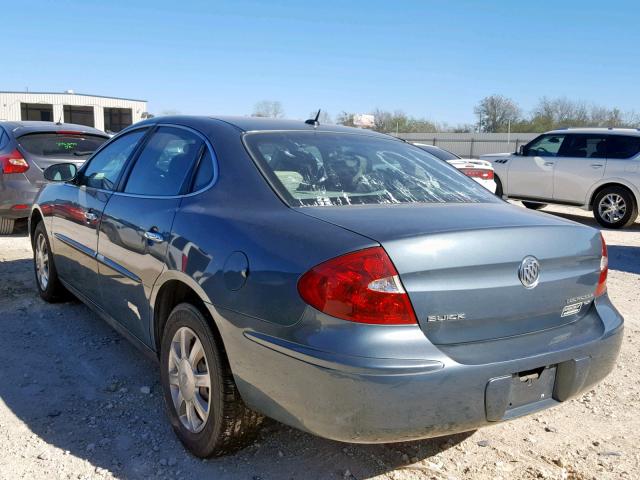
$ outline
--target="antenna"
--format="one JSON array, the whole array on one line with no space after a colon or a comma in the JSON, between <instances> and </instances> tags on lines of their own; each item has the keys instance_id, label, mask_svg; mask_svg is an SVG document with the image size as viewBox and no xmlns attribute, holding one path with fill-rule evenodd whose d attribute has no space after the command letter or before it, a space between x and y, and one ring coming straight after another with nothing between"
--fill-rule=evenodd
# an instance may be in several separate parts
<instances>
[{"instance_id":1,"label":"antenna","mask_svg":"<svg viewBox=\"0 0 640 480\"><path fill-rule=\"evenodd\" d=\"M314 125L312 126L317 126L320 124L319 121L319 117L321 110L322 109L319 109L314 119L307 119L305 122L305 124Z\"/></svg>"}]
</instances>

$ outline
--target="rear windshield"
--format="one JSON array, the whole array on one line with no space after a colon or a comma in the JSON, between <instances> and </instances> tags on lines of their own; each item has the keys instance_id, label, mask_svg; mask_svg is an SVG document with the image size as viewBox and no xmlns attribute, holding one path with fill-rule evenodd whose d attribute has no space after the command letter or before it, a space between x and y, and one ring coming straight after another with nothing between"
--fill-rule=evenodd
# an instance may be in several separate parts
<instances>
[{"instance_id":1,"label":"rear windshield","mask_svg":"<svg viewBox=\"0 0 640 480\"><path fill-rule=\"evenodd\" d=\"M35 133L22 136L17 139L19 144L26 152L39 157L47 157L77 159L81 159L85 158L91 154L108 139L97 135L72 135L53 133Z\"/></svg>"},{"instance_id":2,"label":"rear windshield","mask_svg":"<svg viewBox=\"0 0 640 480\"><path fill-rule=\"evenodd\" d=\"M430 148L428 147L417 145L421 149L426 151L432 155L442 160L456 160L461 158L446 150L435 147Z\"/></svg>"},{"instance_id":3,"label":"rear windshield","mask_svg":"<svg viewBox=\"0 0 640 480\"><path fill-rule=\"evenodd\" d=\"M498 202L491 193L449 165L415 146L396 140L363 135L320 132L262 132L246 134L245 139L247 147L261 169L280 194L293 206L333 206L363 204Z\"/></svg>"}]
</instances>

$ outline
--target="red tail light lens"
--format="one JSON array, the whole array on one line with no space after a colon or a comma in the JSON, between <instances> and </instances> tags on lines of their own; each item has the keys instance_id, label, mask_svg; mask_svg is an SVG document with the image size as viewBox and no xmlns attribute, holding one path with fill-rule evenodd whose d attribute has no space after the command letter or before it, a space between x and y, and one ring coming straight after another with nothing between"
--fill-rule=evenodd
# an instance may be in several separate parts
<instances>
[{"instance_id":1,"label":"red tail light lens","mask_svg":"<svg viewBox=\"0 0 640 480\"><path fill-rule=\"evenodd\" d=\"M594 295L595 297L599 297L605 293L607 289L607 285L606 285L608 273L608 255L606 243L602 233L601 234L602 250L600 266L600 273L598 283Z\"/></svg>"},{"instance_id":2,"label":"red tail light lens","mask_svg":"<svg viewBox=\"0 0 640 480\"><path fill-rule=\"evenodd\" d=\"M466 168L461 168L460 171L466 175L466 176L485 179L486 180L490 180L494 179L494 171L488 169Z\"/></svg>"},{"instance_id":3,"label":"red tail light lens","mask_svg":"<svg viewBox=\"0 0 640 480\"><path fill-rule=\"evenodd\" d=\"M303 300L315 308L329 315L353 322L390 325L409 324L416 324L417 320L408 295L404 289L394 266L384 249L380 247L373 247L344 255L330 260L314 267L303 275L298 282L298 290Z\"/></svg>"},{"instance_id":4,"label":"red tail light lens","mask_svg":"<svg viewBox=\"0 0 640 480\"><path fill-rule=\"evenodd\" d=\"M22 173L26 172L29 168L28 164L20 152L17 149L8 154L0 155L0 163L3 173L6 174Z\"/></svg>"}]
</instances>

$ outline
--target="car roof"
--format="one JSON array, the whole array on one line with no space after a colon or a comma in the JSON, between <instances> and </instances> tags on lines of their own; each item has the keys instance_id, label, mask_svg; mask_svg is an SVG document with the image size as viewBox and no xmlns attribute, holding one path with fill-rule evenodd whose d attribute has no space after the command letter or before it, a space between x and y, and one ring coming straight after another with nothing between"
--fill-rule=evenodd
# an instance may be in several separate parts
<instances>
[{"instance_id":1,"label":"car roof","mask_svg":"<svg viewBox=\"0 0 640 480\"><path fill-rule=\"evenodd\" d=\"M545 133L552 134L574 133L591 134L623 135L640 136L640 129L627 128L595 127L590 128L566 128L553 130Z\"/></svg>"},{"instance_id":2,"label":"car roof","mask_svg":"<svg viewBox=\"0 0 640 480\"><path fill-rule=\"evenodd\" d=\"M75 124L65 123L57 123L42 121L1 121L0 125L15 136L19 136L31 133L45 133L61 131L70 131L93 134L108 137L106 133L92 127Z\"/></svg>"},{"instance_id":3,"label":"car roof","mask_svg":"<svg viewBox=\"0 0 640 480\"><path fill-rule=\"evenodd\" d=\"M320 124L316 126L308 124L301 120L279 119L260 117L220 116L203 116L178 115L174 116L168 116L156 117L139 123L134 125L170 123L193 125L214 121L223 122L233 126L243 132L270 131L312 131L325 132L348 133L374 136L382 138L401 140L389 135L366 129L347 127L340 125Z\"/></svg>"}]
</instances>

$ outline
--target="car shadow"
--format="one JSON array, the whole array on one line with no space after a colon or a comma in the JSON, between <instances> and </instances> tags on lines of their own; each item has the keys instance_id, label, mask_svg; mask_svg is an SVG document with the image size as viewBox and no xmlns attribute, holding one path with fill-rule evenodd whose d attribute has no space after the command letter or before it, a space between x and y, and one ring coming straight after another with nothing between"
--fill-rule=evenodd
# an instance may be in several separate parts
<instances>
[{"instance_id":1,"label":"car shadow","mask_svg":"<svg viewBox=\"0 0 640 480\"><path fill-rule=\"evenodd\" d=\"M602 230L607 231L611 231L626 232L624 231L639 232L640 230L640 223L638 220L632 225L622 230L607 229L598 224L590 213L588 217L587 215L574 214L565 212L559 212L545 209L541 209L540 212L541 212L560 217Z\"/></svg>"},{"instance_id":2,"label":"car shadow","mask_svg":"<svg viewBox=\"0 0 640 480\"><path fill-rule=\"evenodd\" d=\"M272 421L266 421L256 442L233 455L203 461L190 455L177 440L165 416L157 364L142 354L80 302L47 304L36 295L30 258L0 262L0 365L0 412L3 429L23 432L25 427L38 438L33 440L31 433L17 433L12 438L23 457L15 463L25 468L25 472L53 470L62 463L80 469L73 474L92 476L105 468L118 478L179 477L271 479L288 478L320 479L369 478L398 469L412 471L419 476L431 472L438 462L421 462L461 443L473 433L468 433L408 443L373 445L346 444L323 439Z\"/></svg>"},{"instance_id":3,"label":"car shadow","mask_svg":"<svg viewBox=\"0 0 640 480\"><path fill-rule=\"evenodd\" d=\"M610 245L607 246L608 252L608 263L610 269L635 274L640 274L640 246Z\"/></svg>"}]
</instances>

